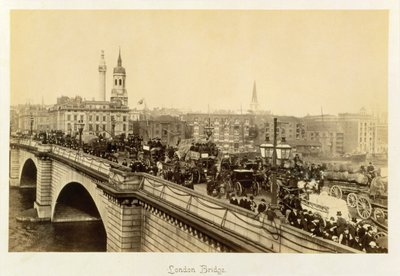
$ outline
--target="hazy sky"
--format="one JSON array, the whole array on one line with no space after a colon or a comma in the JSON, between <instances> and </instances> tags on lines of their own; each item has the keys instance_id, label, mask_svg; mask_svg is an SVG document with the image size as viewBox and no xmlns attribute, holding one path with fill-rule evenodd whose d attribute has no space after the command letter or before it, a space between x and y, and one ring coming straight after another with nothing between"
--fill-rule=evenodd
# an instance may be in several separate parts
<instances>
[{"instance_id":1,"label":"hazy sky","mask_svg":"<svg viewBox=\"0 0 400 276\"><path fill-rule=\"evenodd\" d=\"M42 11L13 11L11 15L11 104L26 103L40 103L43 96L45 104L53 104L60 95L72 96L80 95L88 100L98 95L98 67L101 49L105 51L107 70L107 100L110 96L112 87L112 68L116 66L119 46L121 47L123 65L127 72L127 85L130 107L134 108L139 99L145 98L149 107L175 107L206 111L208 103L212 109L249 109L254 79L257 84L258 99L261 108L269 110L276 114L289 115L321 114L321 106L324 113L353 112L364 106L368 107L376 105L387 108L387 74L388 13L384 11L215 11L159 11L153 10L131 11Z\"/></svg>"}]
</instances>

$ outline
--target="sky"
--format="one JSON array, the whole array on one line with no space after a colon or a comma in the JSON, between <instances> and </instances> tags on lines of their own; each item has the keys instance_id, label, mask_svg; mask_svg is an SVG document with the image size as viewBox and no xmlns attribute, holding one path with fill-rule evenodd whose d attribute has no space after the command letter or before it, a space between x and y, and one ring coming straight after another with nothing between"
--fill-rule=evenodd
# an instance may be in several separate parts
<instances>
[{"instance_id":1,"label":"sky","mask_svg":"<svg viewBox=\"0 0 400 276\"><path fill-rule=\"evenodd\" d=\"M11 104L37 103L54 104L57 97L78 95L90 100L98 95L99 77L98 68L101 50L104 50L107 67L107 99L111 96L112 82L112 70L116 65L120 46L123 63L127 73L127 86L130 108L136 108L139 100L144 97L148 108L161 107L189 108L202 111L224 109L248 111L250 104L254 80L257 87L257 94L260 108L281 115L303 116L309 114L336 114L342 112L357 112L361 107L387 109L388 71L388 12L383 10L350 10L342 11L278 10L274 11L262 10L110 10L97 11L13 10L11 14Z\"/></svg>"}]
</instances>

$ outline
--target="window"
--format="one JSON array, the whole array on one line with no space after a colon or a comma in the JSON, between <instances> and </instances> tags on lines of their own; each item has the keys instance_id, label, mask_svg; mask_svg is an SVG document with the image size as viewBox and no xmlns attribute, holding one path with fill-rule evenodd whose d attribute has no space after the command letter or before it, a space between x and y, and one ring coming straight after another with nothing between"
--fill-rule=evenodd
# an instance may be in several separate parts
<instances>
[{"instance_id":1,"label":"window","mask_svg":"<svg viewBox=\"0 0 400 276\"><path fill-rule=\"evenodd\" d=\"M96 121L99 121L99 116L97 114L96 119Z\"/></svg>"},{"instance_id":2,"label":"window","mask_svg":"<svg viewBox=\"0 0 400 276\"><path fill-rule=\"evenodd\" d=\"M96 131L99 131L99 125L96 125Z\"/></svg>"},{"instance_id":3,"label":"window","mask_svg":"<svg viewBox=\"0 0 400 276\"><path fill-rule=\"evenodd\" d=\"M93 131L93 125L91 124L89 124L89 131Z\"/></svg>"},{"instance_id":4,"label":"window","mask_svg":"<svg viewBox=\"0 0 400 276\"><path fill-rule=\"evenodd\" d=\"M106 126L107 125L103 124L103 128L102 128L104 132L106 130Z\"/></svg>"},{"instance_id":5,"label":"window","mask_svg":"<svg viewBox=\"0 0 400 276\"><path fill-rule=\"evenodd\" d=\"M89 121L92 121L92 115L89 115Z\"/></svg>"},{"instance_id":6,"label":"window","mask_svg":"<svg viewBox=\"0 0 400 276\"><path fill-rule=\"evenodd\" d=\"M80 115L80 120L83 121L84 120L84 116L82 115Z\"/></svg>"},{"instance_id":7,"label":"window","mask_svg":"<svg viewBox=\"0 0 400 276\"><path fill-rule=\"evenodd\" d=\"M71 130L71 124L69 122L67 125L67 129L70 130Z\"/></svg>"},{"instance_id":8,"label":"window","mask_svg":"<svg viewBox=\"0 0 400 276\"><path fill-rule=\"evenodd\" d=\"M117 85L117 79L115 79L115 85Z\"/></svg>"},{"instance_id":9,"label":"window","mask_svg":"<svg viewBox=\"0 0 400 276\"><path fill-rule=\"evenodd\" d=\"M126 131L126 124L123 124L123 131Z\"/></svg>"},{"instance_id":10,"label":"window","mask_svg":"<svg viewBox=\"0 0 400 276\"><path fill-rule=\"evenodd\" d=\"M74 115L74 121L77 121L77 115Z\"/></svg>"},{"instance_id":11,"label":"window","mask_svg":"<svg viewBox=\"0 0 400 276\"><path fill-rule=\"evenodd\" d=\"M71 115L67 115L67 120L70 121L71 119Z\"/></svg>"},{"instance_id":12,"label":"window","mask_svg":"<svg viewBox=\"0 0 400 276\"><path fill-rule=\"evenodd\" d=\"M103 121L106 121L106 116L103 116Z\"/></svg>"},{"instance_id":13,"label":"window","mask_svg":"<svg viewBox=\"0 0 400 276\"><path fill-rule=\"evenodd\" d=\"M122 83L122 80L120 78L119 80L119 84L121 87Z\"/></svg>"},{"instance_id":14,"label":"window","mask_svg":"<svg viewBox=\"0 0 400 276\"><path fill-rule=\"evenodd\" d=\"M123 121L126 122L126 116L123 116Z\"/></svg>"}]
</instances>

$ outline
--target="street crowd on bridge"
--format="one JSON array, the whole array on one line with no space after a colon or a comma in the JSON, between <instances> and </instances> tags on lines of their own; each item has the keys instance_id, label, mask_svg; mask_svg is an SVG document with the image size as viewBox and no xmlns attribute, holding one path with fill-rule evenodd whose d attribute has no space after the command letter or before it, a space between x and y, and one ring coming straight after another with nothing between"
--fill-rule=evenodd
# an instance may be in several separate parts
<instances>
[{"instance_id":1,"label":"street crowd on bridge","mask_svg":"<svg viewBox=\"0 0 400 276\"><path fill-rule=\"evenodd\" d=\"M194 189L194 170L199 166L205 166L206 175L204 180L207 184L207 194L220 197L225 194L230 203L256 213L256 216L268 214L269 206L264 198L257 204L253 195L248 197L246 193L242 196L237 196L229 180L231 172L236 169L249 169L249 161L247 156L234 159L230 158L228 163L224 163L222 158L216 159L209 163L196 163L177 154L177 146L164 146L158 138L149 140L145 143L141 137L137 135L121 136L108 141L100 135L82 146L75 138L58 131L51 131L44 134L36 134L33 138L40 141L65 147L76 150L81 150L85 153L93 155L121 165L129 169L133 172L145 172L189 188ZM296 155L291 164L286 168L284 163L279 167L274 169L257 157L250 167L254 172L255 177L261 183L261 187L265 192L270 189L270 177L272 169L280 177L280 181L285 183L287 187L298 187L298 183L303 181L304 185L293 194L281 188L278 195L280 200L279 204L281 212L285 215L286 223L310 233L310 236L326 239L369 253L384 253L388 250L378 246L374 237L377 231L375 227L365 222L355 218L347 222L338 211L336 218L332 217L325 219L309 210L302 209L299 197L300 192L314 191L319 193L324 186L324 178L326 166L322 165L304 162ZM212 143L194 143L190 146L190 150L204 152L215 157L219 155L218 148ZM376 171L371 164L367 166L361 166L360 171L366 174ZM198 177L200 182L201 177L199 173Z\"/></svg>"}]
</instances>

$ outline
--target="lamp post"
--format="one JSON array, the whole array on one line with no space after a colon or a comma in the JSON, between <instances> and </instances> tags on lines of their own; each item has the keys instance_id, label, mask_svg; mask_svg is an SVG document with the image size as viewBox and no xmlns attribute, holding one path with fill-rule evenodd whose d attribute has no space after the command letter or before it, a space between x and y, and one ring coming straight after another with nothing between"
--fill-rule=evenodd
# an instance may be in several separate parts
<instances>
[{"instance_id":1,"label":"lamp post","mask_svg":"<svg viewBox=\"0 0 400 276\"><path fill-rule=\"evenodd\" d=\"M82 133L85 125L82 120L79 120L77 124L76 125L78 126L79 136L79 148L82 149Z\"/></svg>"},{"instance_id":2,"label":"lamp post","mask_svg":"<svg viewBox=\"0 0 400 276\"><path fill-rule=\"evenodd\" d=\"M208 126L205 126L204 129L205 129L204 133L205 133L207 138L205 139L209 140L209 139L213 133L213 129L215 129L211 126L211 122L209 117L208 122Z\"/></svg>"},{"instance_id":3,"label":"lamp post","mask_svg":"<svg viewBox=\"0 0 400 276\"><path fill-rule=\"evenodd\" d=\"M34 118L32 112L30 114L30 136L34 135L33 134L33 128Z\"/></svg>"},{"instance_id":4,"label":"lamp post","mask_svg":"<svg viewBox=\"0 0 400 276\"><path fill-rule=\"evenodd\" d=\"M111 133L113 139L115 136L115 131L116 121L114 116L112 116L111 119L111 129L112 127L111 131L112 129Z\"/></svg>"},{"instance_id":5,"label":"lamp post","mask_svg":"<svg viewBox=\"0 0 400 276\"><path fill-rule=\"evenodd\" d=\"M269 136L266 136L266 144L260 145L261 154L266 160L269 164L269 160L272 159L271 169L272 173L271 178L271 208L278 208L277 199L278 198L277 191L278 190L277 183L276 175L277 165L278 159L282 165L284 161L288 159L291 151L291 146L287 145L284 136L282 139L282 143L277 144L277 124L278 126L277 118L274 118L274 137L273 144L269 143Z\"/></svg>"},{"instance_id":6,"label":"lamp post","mask_svg":"<svg viewBox=\"0 0 400 276\"><path fill-rule=\"evenodd\" d=\"M277 200L277 189L276 174L275 169L276 171L276 166L277 152L276 148L277 144L277 118L274 118L274 138L273 143L272 162L272 185L271 194L272 192L271 199L271 206L274 210L275 209L278 207Z\"/></svg>"}]
</instances>

